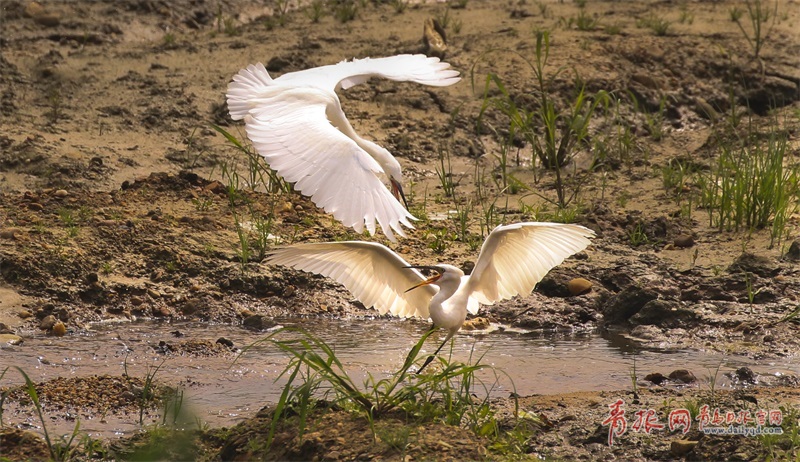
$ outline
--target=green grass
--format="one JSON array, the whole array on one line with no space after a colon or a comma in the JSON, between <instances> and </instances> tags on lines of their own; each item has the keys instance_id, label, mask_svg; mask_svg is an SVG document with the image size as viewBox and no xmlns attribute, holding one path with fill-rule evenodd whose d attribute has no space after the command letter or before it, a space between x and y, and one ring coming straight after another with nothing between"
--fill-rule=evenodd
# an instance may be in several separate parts
<instances>
[{"instance_id":1,"label":"green grass","mask_svg":"<svg viewBox=\"0 0 800 462\"><path fill-rule=\"evenodd\" d=\"M396 411L402 411L418 422L436 422L469 428L479 435L496 438L499 433L499 427L488 401L489 393L500 377L495 370L495 384L484 383L475 376L476 371L492 368L480 363L480 358L474 363L451 362L442 356L423 374L413 374L411 369L419 366L418 358L425 342L434 331L430 330L412 347L401 366L386 378L378 379L369 374L362 384L358 384L347 372L330 345L300 328L283 328L262 340L244 349L242 353L257 344L268 343L288 355L290 360L280 376L287 381L276 406L265 446L258 449L268 450L280 425L288 423L289 416L299 427L300 439L305 431L308 415L322 398L336 407L351 411L367 419L375 436L401 452L408 445L410 434L397 429L388 429L376 423L380 417Z\"/></svg>"},{"instance_id":2,"label":"green grass","mask_svg":"<svg viewBox=\"0 0 800 462\"><path fill-rule=\"evenodd\" d=\"M576 199L589 174L581 175L574 171L570 174L561 171L579 150L589 147L589 125L598 108L607 105L610 100L607 92L602 91L589 95L581 78L574 73L574 92L563 105L555 93L555 81L567 68L561 67L553 72L546 72L550 55L550 34L546 30L536 34L536 45L532 60L516 52L510 51L523 59L534 75L534 84L524 90L534 94L532 107L520 105L511 90L507 88L499 75L490 73L486 76L483 89L484 99L478 119L479 129L487 111L492 108L507 118L508 124L503 130L508 135L500 140L508 152L516 137L522 138L531 149L531 163L533 167L535 182L537 165L551 172L554 176L556 199L540 196L563 209ZM510 184L507 171L503 175L505 187Z\"/></svg>"},{"instance_id":3,"label":"green grass","mask_svg":"<svg viewBox=\"0 0 800 462\"><path fill-rule=\"evenodd\" d=\"M708 173L699 174L697 181L700 191L699 206L707 210L710 225L721 231L748 231L770 227L771 246L779 244L786 235L788 220L797 207L797 202L800 197L800 167L796 164L787 165L788 142L786 133L771 132L763 141L751 135L745 146L735 146L733 142L721 142L716 163Z\"/></svg>"},{"instance_id":4,"label":"green grass","mask_svg":"<svg viewBox=\"0 0 800 462\"><path fill-rule=\"evenodd\" d=\"M752 49L754 58L759 59L762 50L775 24L778 17L778 1L776 0L774 4L774 8L770 8L766 0L745 0L746 11L749 24L746 28L741 19L743 16L743 10L735 9L730 10L730 17L736 24Z\"/></svg>"}]
</instances>

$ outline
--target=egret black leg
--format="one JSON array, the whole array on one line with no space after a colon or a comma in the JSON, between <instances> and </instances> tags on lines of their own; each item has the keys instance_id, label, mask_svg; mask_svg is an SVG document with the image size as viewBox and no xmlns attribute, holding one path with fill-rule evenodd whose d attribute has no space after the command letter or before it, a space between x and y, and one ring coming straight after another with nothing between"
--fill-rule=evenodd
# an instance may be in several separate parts
<instances>
[{"instance_id":1,"label":"egret black leg","mask_svg":"<svg viewBox=\"0 0 800 462\"><path fill-rule=\"evenodd\" d=\"M428 357L421 367L420 367L416 373L416 374L420 374L425 367L433 360L443 347L452 336L448 335L447 337L432 355L428 356Z\"/></svg>"}]
</instances>

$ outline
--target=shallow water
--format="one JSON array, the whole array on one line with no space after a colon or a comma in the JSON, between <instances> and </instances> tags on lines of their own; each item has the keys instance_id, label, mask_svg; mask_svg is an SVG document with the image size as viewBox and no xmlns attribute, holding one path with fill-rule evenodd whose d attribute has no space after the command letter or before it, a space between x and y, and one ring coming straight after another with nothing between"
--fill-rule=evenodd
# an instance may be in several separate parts
<instances>
[{"instance_id":1,"label":"shallow water","mask_svg":"<svg viewBox=\"0 0 800 462\"><path fill-rule=\"evenodd\" d=\"M129 375L142 378L160 364L156 379L159 383L184 388L184 409L192 413L191 422L202 422L214 426L229 426L252 415L267 403L277 401L284 381L276 380L288 362L288 357L269 344L255 345L234 362L235 355L224 357L195 357L158 354L154 348L161 341L174 344L187 339L216 339L225 337L241 348L265 337L268 333L256 333L237 327L199 323L141 322L137 323L93 325L89 331L60 338L37 335L27 338L22 346L2 348L3 366L20 366L35 383L59 376L121 375L126 369ZM788 360L759 363L744 357L694 351L670 352L638 349L620 336L605 338L595 333L569 334L554 332L528 332L494 327L490 331L458 333L452 352L453 360L465 362L482 356L482 362L503 371L498 380L490 371L482 371L480 377L494 396L505 397L514 390L521 395L544 394L621 389L630 389L634 360L638 378L655 371L667 375L675 369L689 369L699 378L701 385L719 368L716 387L733 386L724 374L746 365L759 374L800 374L800 367ZM424 324L394 319L326 320L328 319L279 319L282 326L301 326L323 339L334 348L338 357L359 385L368 373L379 379L399 368L408 352L427 328ZM104 437L134 432L139 428L137 416L103 416L79 415L82 432ZM35 428L41 428L38 418L6 403L4 417L6 423L23 423ZM47 426L57 434L70 432L75 424L60 417ZM0 386L24 383L20 375L13 370L5 375ZM428 340L424 353L432 353L442 338L437 333ZM160 410L145 420L157 421ZM186 335L181 339L172 335L176 330ZM443 354L450 354L446 346Z\"/></svg>"}]
</instances>

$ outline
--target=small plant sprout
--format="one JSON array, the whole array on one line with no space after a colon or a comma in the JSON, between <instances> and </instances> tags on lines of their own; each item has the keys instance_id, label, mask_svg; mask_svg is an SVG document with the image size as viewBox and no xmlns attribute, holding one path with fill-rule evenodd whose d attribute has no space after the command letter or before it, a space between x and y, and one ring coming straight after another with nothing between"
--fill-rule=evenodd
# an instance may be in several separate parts
<instances>
[{"instance_id":1,"label":"small plant sprout","mask_svg":"<svg viewBox=\"0 0 800 462\"><path fill-rule=\"evenodd\" d=\"M754 59L760 59L760 54L764 45L776 23L778 16L778 1L775 0L773 8L770 8L767 0L745 0L749 22L749 30L743 25L741 19L743 14L739 13L736 15L731 11L731 18L737 25L753 51L753 55Z\"/></svg>"}]
</instances>

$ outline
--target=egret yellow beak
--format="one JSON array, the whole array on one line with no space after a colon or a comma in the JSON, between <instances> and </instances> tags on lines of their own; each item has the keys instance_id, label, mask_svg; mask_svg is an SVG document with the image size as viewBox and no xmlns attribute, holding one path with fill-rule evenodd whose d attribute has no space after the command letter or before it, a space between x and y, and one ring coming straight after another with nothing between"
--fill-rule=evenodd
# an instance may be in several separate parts
<instances>
[{"instance_id":1,"label":"egret yellow beak","mask_svg":"<svg viewBox=\"0 0 800 462\"><path fill-rule=\"evenodd\" d=\"M435 266L408 266L404 268L424 269L431 270L436 272L436 274L417 284L413 286L405 291L406 293L417 288L422 286L431 284L436 282L441 278L443 273L443 269L439 267Z\"/></svg>"}]
</instances>

